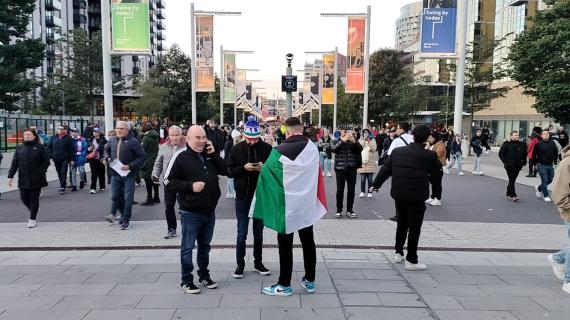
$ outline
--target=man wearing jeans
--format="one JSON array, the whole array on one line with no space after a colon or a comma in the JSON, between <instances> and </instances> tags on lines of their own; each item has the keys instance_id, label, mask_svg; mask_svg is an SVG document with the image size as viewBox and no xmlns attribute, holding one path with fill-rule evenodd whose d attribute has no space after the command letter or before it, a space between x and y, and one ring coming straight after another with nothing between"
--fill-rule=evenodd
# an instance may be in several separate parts
<instances>
[{"instance_id":1,"label":"man wearing jeans","mask_svg":"<svg viewBox=\"0 0 570 320\"><path fill-rule=\"evenodd\" d=\"M554 169L553 165L558 161L558 150L555 143L550 138L550 134L547 130L543 130L541 135L542 139L539 143L536 144L533 150L533 162L537 164L537 169L541 179L541 184L535 187L536 195L539 199L542 195L545 202L551 202L551 198L549 196L548 185L553 181L554 173Z\"/></svg>"},{"instance_id":2,"label":"man wearing jeans","mask_svg":"<svg viewBox=\"0 0 570 320\"><path fill-rule=\"evenodd\" d=\"M237 279L243 278L245 263L246 243L250 218L249 213L261 169L271 153L272 147L260 139L259 123L254 118L248 120L245 124L243 135L245 140L232 147L227 158L228 171L228 175L233 178L236 192L235 206L237 223L236 268L233 277ZM262 275L269 275L271 272L262 264L263 232L263 221L253 218L254 252L254 270Z\"/></svg>"},{"instance_id":3,"label":"man wearing jeans","mask_svg":"<svg viewBox=\"0 0 570 320\"><path fill-rule=\"evenodd\" d=\"M61 125L58 128L57 134L51 137L48 144L48 152L50 157L53 161L57 172L60 184L59 192L62 196L65 191L67 183L67 175L69 164L74 165L75 155L75 147L73 139L69 136L65 127Z\"/></svg>"},{"instance_id":4,"label":"man wearing jeans","mask_svg":"<svg viewBox=\"0 0 570 320\"><path fill-rule=\"evenodd\" d=\"M192 254L196 241L198 246L197 258L199 283L209 289L217 289L217 283L212 280L208 268L210 247L215 225L215 210L221 194L219 186L218 175L227 175L227 168L226 163L215 151L212 142L207 139L206 132L202 127L195 125L189 129L186 137L187 143L187 149L174 155L166 171L164 180L165 188L170 192L176 192L180 208L182 232L181 249L181 287L186 293L196 294L201 291L193 282L193 274L194 266L192 260Z\"/></svg>"},{"instance_id":5,"label":"man wearing jeans","mask_svg":"<svg viewBox=\"0 0 570 320\"><path fill-rule=\"evenodd\" d=\"M117 211L121 212L120 226L121 230L128 230L129 228L133 202L135 181L138 172L138 168L142 165L145 159L145 154L138 140L129 133L129 125L123 121L118 121L115 128L116 136L111 138L105 147L105 165L110 164L112 193L112 202L111 213L105 217L107 221L114 223ZM111 167L114 160L120 161L121 167L116 170Z\"/></svg>"}]
</instances>

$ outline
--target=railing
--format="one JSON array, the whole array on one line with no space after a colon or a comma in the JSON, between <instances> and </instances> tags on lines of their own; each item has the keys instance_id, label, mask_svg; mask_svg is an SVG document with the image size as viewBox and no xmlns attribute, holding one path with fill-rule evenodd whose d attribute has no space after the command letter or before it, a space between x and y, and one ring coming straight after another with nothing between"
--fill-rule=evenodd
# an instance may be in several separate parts
<instances>
[{"instance_id":1,"label":"railing","mask_svg":"<svg viewBox=\"0 0 570 320\"><path fill-rule=\"evenodd\" d=\"M60 0L46 0L45 2L45 6L46 10L54 10L61 11L62 7L62 5Z\"/></svg>"}]
</instances>

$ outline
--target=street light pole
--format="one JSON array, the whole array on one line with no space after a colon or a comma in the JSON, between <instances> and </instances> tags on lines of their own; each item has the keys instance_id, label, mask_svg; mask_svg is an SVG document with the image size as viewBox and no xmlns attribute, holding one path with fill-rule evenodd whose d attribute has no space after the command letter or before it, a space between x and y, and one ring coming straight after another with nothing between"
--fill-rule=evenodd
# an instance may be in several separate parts
<instances>
[{"instance_id":1,"label":"street light pole","mask_svg":"<svg viewBox=\"0 0 570 320\"><path fill-rule=\"evenodd\" d=\"M336 129L337 121L337 95L338 95L337 91L338 71L338 47L335 47L334 71L333 73L334 75L334 80L333 84L334 90L333 104L334 102L333 111L333 126L332 131L333 133Z\"/></svg>"},{"instance_id":2,"label":"street light pole","mask_svg":"<svg viewBox=\"0 0 570 320\"><path fill-rule=\"evenodd\" d=\"M455 95L454 122L454 131L459 134L462 134L463 107L464 97L465 68L466 60L467 23L468 9L468 0L461 0L461 9L459 17L459 22L458 43L459 44L458 51L459 56L457 68Z\"/></svg>"},{"instance_id":3,"label":"street light pole","mask_svg":"<svg viewBox=\"0 0 570 320\"><path fill-rule=\"evenodd\" d=\"M196 78L197 74L196 69L196 50L195 35L196 37L195 14L194 3L190 3L190 12L191 34L191 94L191 111L192 123L193 125L197 124L197 114L196 90ZM102 1L105 2L105 0Z\"/></svg>"},{"instance_id":4,"label":"street light pole","mask_svg":"<svg viewBox=\"0 0 570 320\"><path fill-rule=\"evenodd\" d=\"M368 124L368 113L369 91L369 66L370 44L370 33L371 11L371 6L367 6L366 22L365 29L365 46L364 69L364 95L363 108L364 106L363 115L363 124L362 129L366 128Z\"/></svg>"},{"instance_id":5,"label":"street light pole","mask_svg":"<svg viewBox=\"0 0 570 320\"><path fill-rule=\"evenodd\" d=\"M110 27L110 1L101 1L101 9L102 55L103 81L104 107L104 112L105 128L106 132L112 131L114 126L113 119L113 106L112 77L110 45L111 44Z\"/></svg>"},{"instance_id":6,"label":"street light pole","mask_svg":"<svg viewBox=\"0 0 570 320\"><path fill-rule=\"evenodd\" d=\"M292 92L286 92L287 113L287 117L292 117L293 112L292 97ZM287 62L286 75L291 77L292 73L292 68L291 63L293 58L293 54L290 53L286 55Z\"/></svg>"},{"instance_id":7,"label":"street light pole","mask_svg":"<svg viewBox=\"0 0 570 320\"><path fill-rule=\"evenodd\" d=\"M225 65L224 54L223 45L221 45L220 48L220 82L219 86L220 94L220 127L222 127L224 123L224 90L225 82L224 63Z\"/></svg>"}]
</instances>

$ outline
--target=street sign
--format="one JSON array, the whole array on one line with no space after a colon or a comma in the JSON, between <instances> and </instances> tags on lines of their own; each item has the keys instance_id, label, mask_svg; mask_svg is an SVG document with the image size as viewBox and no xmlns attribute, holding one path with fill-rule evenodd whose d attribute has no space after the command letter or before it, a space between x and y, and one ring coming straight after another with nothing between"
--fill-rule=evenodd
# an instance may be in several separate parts
<instances>
[{"instance_id":1,"label":"street sign","mask_svg":"<svg viewBox=\"0 0 570 320\"><path fill-rule=\"evenodd\" d=\"M297 90L297 76L291 76L283 75L282 78L282 92L288 92L286 93L296 92Z\"/></svg>"},{"instance_id":2,"label":"street sign","mask_svg":"<svg viewBox=\"0 0 570 320\"><path fill-rule=\"evenodd\" d=\"M456 0L439 3L437 1L430 3L424 0L424 5L422 17L421 34L421 46L420 50L422 55L435 58L440 57L452 57L456 55L456 32L457 10L457 2Z\"/></svg>"},{"instance_id":3,"label":"street sign","mask_svg":"<svg viewBox=\"0 0 570 320\"><path fill-rule=\"evenodd\" d=\"M136 2L119 2L113 1L111 6L112 40L112 50L115 52L149 53L151 48L150 37L149 0L141 0Z\"/></svg>"}]
</instances>

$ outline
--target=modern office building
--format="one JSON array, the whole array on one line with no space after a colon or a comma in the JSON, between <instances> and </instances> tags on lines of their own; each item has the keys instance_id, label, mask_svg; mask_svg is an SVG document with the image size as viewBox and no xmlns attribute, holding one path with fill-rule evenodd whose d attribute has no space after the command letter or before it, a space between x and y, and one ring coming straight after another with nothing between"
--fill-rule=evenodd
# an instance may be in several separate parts
<instances>
[{"instance_id":1,"label":"modern office building","mask_svg":"<svg viewBox=\"0 0 570 320\"><path fill-rule=\"evenodd\" d=\"M400 17L396 21L395 47L398 48L413 42L419 39L420 26L421 16L423 8L423 4L421 0L417 2L411 3L402 7Z\"/></svg>"}]
</instances>

